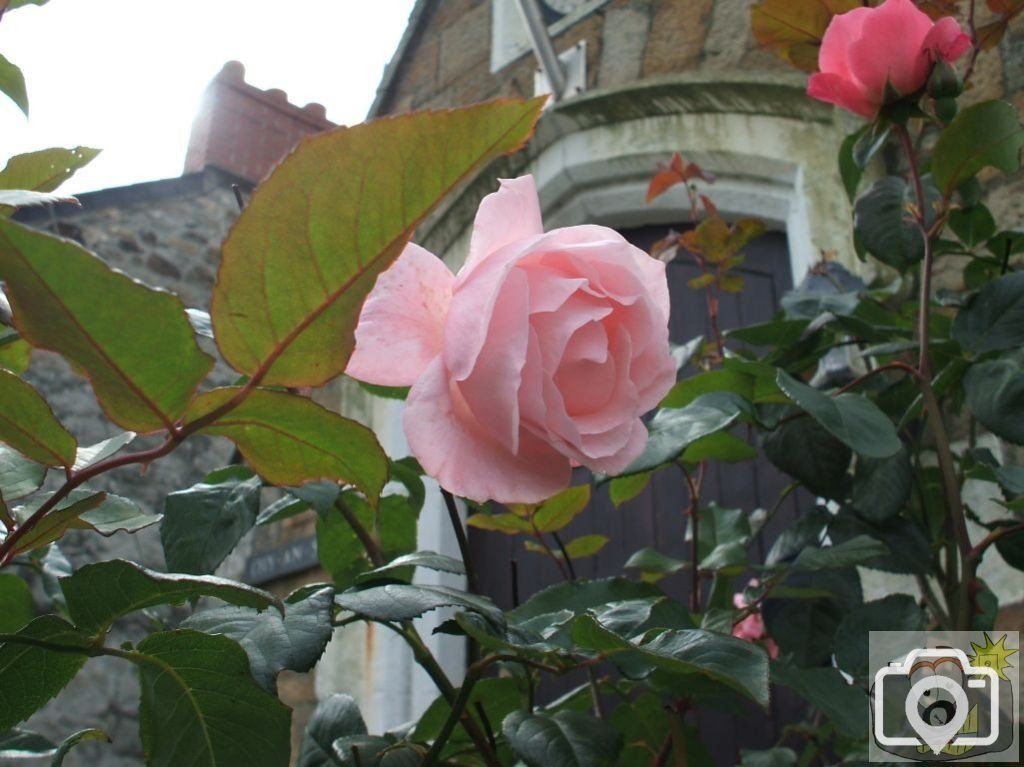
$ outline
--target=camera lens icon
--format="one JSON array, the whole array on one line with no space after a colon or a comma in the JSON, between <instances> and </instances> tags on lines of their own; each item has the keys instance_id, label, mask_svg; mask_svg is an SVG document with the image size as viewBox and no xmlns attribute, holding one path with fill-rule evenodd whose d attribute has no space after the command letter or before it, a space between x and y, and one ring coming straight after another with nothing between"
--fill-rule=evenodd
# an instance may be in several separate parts
<instances>
[{"instance_id":1,"label":"camera lens icon","mask_svg":"<svg viewBox=\"0 0 1024 767\"><path fill-rule=\"evenodd\" d=\"M876 672L873 691L874 735L876 742L883 746L917 746L922 742L937 755L948 746L985 746L995 742L999 734L998 701L998 675L990 668L972 666L963 651L954 648L922 649L910 652L903 662L894 662ZM917 738L888 734L884 732L886 691L899 678L911 685L903 700L904 721L917 734ZM971 710L968 688L984 692L989 706L990 724L985 735L979 736L961 732Z\"/></svg>"}]
</instances>

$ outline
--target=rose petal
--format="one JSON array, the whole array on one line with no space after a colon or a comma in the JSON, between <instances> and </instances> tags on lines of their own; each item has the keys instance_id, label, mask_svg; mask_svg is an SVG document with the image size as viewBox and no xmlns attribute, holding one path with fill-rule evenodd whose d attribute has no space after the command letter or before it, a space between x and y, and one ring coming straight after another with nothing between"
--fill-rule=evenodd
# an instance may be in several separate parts
<instances>
[{"instance_id":1,"label":"rose petal","mask_svg":"<svg viewBox=\"0 0 1024 767\"><path fill-rule=\"evenodd\" d=\"M543 233L540 208L534 179L530 174L514 179L501 179L499 190L485 197L479 206L475 220L466 262L459 274L460 278L470 273L490 255L511 243Z\"/></svg>"},{"instance_id":2,"label":"rose petal","mask_svg":"<svg viewBox=\"0 0 1024 767\"><path fill-rule=\"evenodd\" d=\"M927 35L922 46L927 50L932 51L934 56L949 62L955 61L971 47L971 39L962 29L958 22L953 17L943 17L937 21Z\"/></svg>"},{"instance_id":3,"label":"rose petal","mask_svg":"<svg viewBox=\"0 0 1024 767\"><path fill-rule=\"evenodd\" d=\"M851 77L847 55L850 46L861 37L865 19L873 10L865 7L859 7L834 17L828 26L822 39L819 55L819 70L824 73L835 74L847 79Z\"/></svg>"},{"instance_id":4,"label":"rose petal","mask_svg":"<svg viewBox=\"0 0 1024 767\"><path fill-rule=\"evenodd\" d=\"M410 243L390 268L381 274L363 306L355 333L355 347L345 372L357 379L384 386L411 386L432 359L441 353L444 321L451 301L454 276L441 260L421 247Z\"/></svg>"},{"instance_id":5,"label":"rose petal","mask_svg":"<svg viewBox=\"0 0 1024 767\"><path fill-rule=\"evenodd\" d=\"M849 46L847 56L851 72L869 93L881 96L884 92L887 81L901 94L910 94L923 86L930 67L930 60L921 46L932 27L932 21L909 0L888 0L865 17L860 38Z\"/></svg>"},{"instance_id":6,"label":"rose petal","mask_svg":"<svg viewBox=\"0 0 1024 767\"><path fill-rule=\"evenodd\" d=\"M515 454L489 437L469 411L449 377L441 358L435 358L411 389L403 419L404 428L411 449L427 473L453 494L479 501L493 500L504 503L538 503L569 485L571 474L569 460L525 430L520 437L519 453Z\"/></svg>"},{"instance_id":7,"label":"rose petal","mask_svg":"<svg viewBox=\"0 0 1024 767\"><path fill-rule=\"evenodd\" d=\"M471 411L476 414L483 428L492 438L505 445L514 453L518 451L519 419L518 393L521 382L521 372L526 359L529 327L528 321L529 293L526 276L514 268L507 274L485 325L486 335L471 371L463 378L456 377L458 388ZM452 326L464 324L455 314L462 306L457 300L452 307ZM480 316L467 316L464 323L480 323Z\"/></svg>"},{"instance_id":8,"label":"rose petal","mask_svg":"<svg viewBox=\"0 0 1024 767\"><path fill-rule=\"evenodd\" d=\"M877 102L868 98L862 88L852 80L836 74L819 72L811 75L808 82L807 93L812 98L836 105L869 119L873 119L876 115L881 104L882 96L881 92L872 95L877 98Z\"/></svg>"}]
</instances>

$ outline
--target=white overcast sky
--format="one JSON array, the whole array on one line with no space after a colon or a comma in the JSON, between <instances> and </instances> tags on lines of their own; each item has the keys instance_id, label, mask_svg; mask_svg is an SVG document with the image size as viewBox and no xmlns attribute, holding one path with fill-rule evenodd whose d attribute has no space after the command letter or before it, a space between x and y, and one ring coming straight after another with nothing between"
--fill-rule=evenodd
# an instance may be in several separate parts
<instances>
[{"instance_id":1,"label":"white overcast sky","mask_svg":"<svg viewBox=\"0 0 1024 767\"><path fill-rule=\"evenodd\" d=\"M0 166L13 154L55 146L94 146L104 152L61 188L74 193L181 175L191 125L205 87L228 59L244 63L247 82L259 87L284 89L293 103L322 102L331 121L348 124L362 121L371 103L385 66L393 55L406 25L414 0L55 0L40 7L28 6L6 13L0 23L0 52L24 71L30 105L30 120L4 96L0 96Z\"/></svg>"}]
</instances>

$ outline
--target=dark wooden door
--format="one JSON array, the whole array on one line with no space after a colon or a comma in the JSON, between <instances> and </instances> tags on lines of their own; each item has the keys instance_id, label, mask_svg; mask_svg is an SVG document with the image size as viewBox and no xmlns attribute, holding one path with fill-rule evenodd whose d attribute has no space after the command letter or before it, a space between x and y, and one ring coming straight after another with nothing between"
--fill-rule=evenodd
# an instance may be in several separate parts
<instances>
[{"instance_id":1,"label":"dark wooden door","mask_svg":"<svg viewBox=\"0 0 1024 767\"><path fill-rule=\"evenodd\" d=\"M649 546L678 559L689 559L684 511L690 503L680 471L668 467L657 472L645 493L616 509L608 498L607 486L598 487L590 507L562 533L566 541L580 535L596 533L609 536L611 541L598 555L574 563L578 578L606 577L623 574L625 561L637 550ZM769 320L777 309L781 295L793 285L785 234L774 231L758 239L746 249L747 260L740 270L746 283L742 293L721 296L719 322L722 330ZM512 561L516 562L518 597L522 600L561 579L557 566L546 557L525 550L521 539L471 528L469 535L471 553L483 591L505 609L513 607ZM789 480L761 456L755 460L734 464L711 464L703 481L702 503L712 499L723 506L746 509L770 508ZM738 748L768 747L775 741L782 716L777 710L768 718L752 707L745 714L701 712L699 722L704 739L719 765L738 764ZM682 254L667 266L671 302L670 339L679 345L699 335L709 336L706 300L703 291L694 291L686 283L700 272L688 255ZM799 497L793 493L755 541L752 555L761 559L781 530L790 525L798 512ZM631 242L646 250L666 233L666 226L621 230ZM678 573L659 583L671 597L685 601L690 590L689 573ZM549 699L586 680L563 679L547 686ZM580 469L575 479L581 483L589 480L586 470ZM692 367L682 375L692 375Z\"/></svg>"}]
</instances>

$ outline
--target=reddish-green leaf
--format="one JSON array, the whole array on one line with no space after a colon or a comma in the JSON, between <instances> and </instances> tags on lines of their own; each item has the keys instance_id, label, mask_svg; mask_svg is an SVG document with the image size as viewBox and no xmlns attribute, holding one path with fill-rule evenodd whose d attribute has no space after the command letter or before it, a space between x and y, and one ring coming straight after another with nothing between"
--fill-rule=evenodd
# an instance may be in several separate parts
<instances>
[{"instance_id":1,"label":"reddish-green leaf","mask_svg":"<svg viewBox=\"0 0 1024 767\"><path fill-rule=\"evenodd\" d=\"M239 405L202 428L203 432L227 437L235 443L255 471L272 484L293 486L316 480L327 480L353 484L375 502L388 477L388 462L372 431L358 423L326 409L306 398L276 391L254 389ZM213 390L198 397L187 413L186 423L195 421L211 413L232 399L241 389L231 387Z\"/></svg>"},{"instance_id":2,"label":"reddish-green leaf","mask_svg":"<svg viewBox=\"0 0 1024 767\"><path fill-rule=\"evenodd\" d=\"M816 72L820 42L833 16L843 13L861 5L860 0L766 0L751 8L751 20L754 37L760 45L775 50L786 60L796 67L808 72Z\"/></svg>"},{"instance_id":3,"label":"reddish-green leaf","mask_svg":"<svg viewBox=\"0 0 1024 767\"><path fill-rule=\"evenodd\" d=\"M533 532L529 521L511 513L502 513L496 514L478 513L468 517L467 525L480 529L494 531L512 535Z\"/></svg>"},{"instance_id":4,"label":"reddish-green leaf","mask_svg":"<svg viewBox=\"0 0 1024 767\"><path fill-rule=\"evenodd\" d=\"M74 463L77 441L56 418L46 401L27 383L8 371L0 369L0 435L0 440L34 461L50 466L70 466Z\"/></svg>"},{"instance_id":5,"label":"reddish-green leaf","mask_svg":"<svg viewBox=\"0 0 1024 767\"><path fill-rule=\"evenodd\" d=\"M0 189L29 190L40 192L51 192L73 175L76 170L86 165L99 154L99 150L81 146L73 149L54 148L18 155L9 159L6 166L0 173ZM0 215L5 215L4 211L0 210Z\"/></svg>"},{"instance_id":6,"label":"reddish-green leaf","mask_svg":"<svg viewBox=\"0 0 1024 767\"><path fill-rule=\"evenodd\" d=\"M23 338L35 347L53 350L65 356L90 378L101 406L113 422L128 430L150 432L167 428L182 415L196 387L212 367L213 360L199 349L180 300L171 294L153 290L108 267L104 262L74 243L0 219L0 275L13 308L15 322Z\"/></svg>"},{"instance_id":7,"label":"reddish-green leaf","mask_svg":"<svg viewBox=\"0 0 1024 767\"><path fill-rule=\"evenodd\" d=\"M544 99L527 101L498 101L456 110L419 112L328 132L306 140L258 188L227 239L210 313L221 354L235 368L268 384L320 386L343 371L354 344L354 330L362 303L380 273L399 255L417 225L451 189L496 156L518 150L531 134Z\"/></svg>"},{"instance_id":8,"label":"reddish-green leaf","mask_svg":"<svg viewBox=\"0 0 1024 767\"><path fill-rule=\"evenodd\" d=\"M935 145L932 163L932 174L941 191L947 195L986 166L993 166L1006 173L1015 172L1020 166L1020 151L1024 144L1024 133L1014 107L1005 101L993 100L973 105L961 111L939 137Z\"/></svg>"},{"instance_id":9,"label":"reddish-green leaf","mask_svg":"<svg viewBox=\"0 0 1024 767\"><path fill-rule=\"evenodd\" d=\"M578 559L593 556L600 552L611 539L606 536L598 534L591 534L578 537L566 544L565 553L572 559Z\"/></svg>"},{"instance_id":10,"label":"reddish-green leaf","mask_svg":"<svg viewBox=\"0 0 1024 767\"><path fill-rule=\"evenodd\" d=\"M0 54L0 91L8 96L21 110L27 117L28 113L28 100L24 77L20 69L6 58Z\"/></svg>"}]
</instances>

